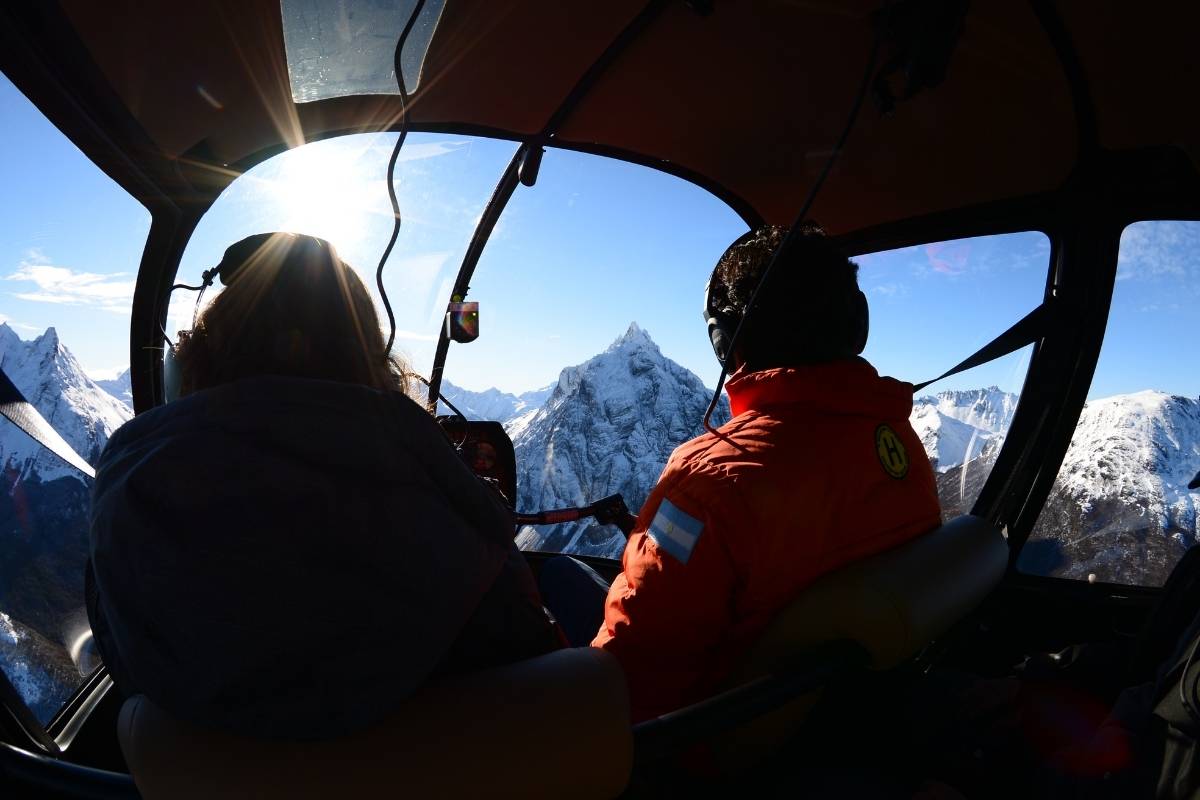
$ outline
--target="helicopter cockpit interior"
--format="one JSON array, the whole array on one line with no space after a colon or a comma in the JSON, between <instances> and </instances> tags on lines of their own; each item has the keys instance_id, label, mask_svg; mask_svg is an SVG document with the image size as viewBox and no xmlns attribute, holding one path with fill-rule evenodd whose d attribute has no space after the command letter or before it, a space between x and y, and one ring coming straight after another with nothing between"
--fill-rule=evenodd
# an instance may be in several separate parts
<instances>
[{"instance_id":1,"label":"helicopter cockpit interior","mask_svg":"<svg viewBox=\"0 0 1200 800\"><path fill-rule=\"evenodd\" d=\"M0 8L0 145L18 200L0 210L0 459L5 491L0 495L0 785L15 796L118 797L367 793L636 796L724 786L754 795L813 786L796 753L853 771L864 746L881 753L876 769L914 787L935 767L912 762L887 704L933 676L975 675L1003 686L1017 667L1038 712L1015 726L1020 745L962 753L950 742L922 742L966 797L1005 797L1028 790L1017 760L1098 730L1121 690L1153 673L1198 609L1170 577L1194 561L1200 514L1200 378L1192 345L1200 300L1200 107L1188 99L1200 71L1192 43L1200 6L1163 0L1133 6L1072 0L822 0L806 3L640 0L587 4L518 0L220 0L197 4L50 0ZM620 669L584 647L423 690L390 726L325 748L238 740L182 726L145 700L120 698L90 642L83 606L90 468L115 427L173 398L169 346L220 289L212 268L228 244L263 230L296 230L329 239L366 280L419 396L470 469L509 503L522 552L534 571L566 552L612 580L639 509L673 447L730 417L700 313L705 278L726 246L748 229L811 220L856 264L872 317L865 359L915 386L912 424L934 469L944 525L926 537L819 579L776 619L741 671L713 699L631 726ZM126 383L92 376L70 385L67 363L109 366L114 341Z\"/></svg>"}]
</instances>

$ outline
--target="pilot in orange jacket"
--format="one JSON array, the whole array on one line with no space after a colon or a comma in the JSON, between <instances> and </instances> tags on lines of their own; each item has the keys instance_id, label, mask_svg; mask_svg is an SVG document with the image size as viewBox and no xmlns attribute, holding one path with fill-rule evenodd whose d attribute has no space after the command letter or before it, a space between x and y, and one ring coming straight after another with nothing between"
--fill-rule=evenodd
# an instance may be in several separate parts
<instances>
[{"instance_id":1,"label":"pilot in orange jacket","mask_svg":"<svg viewBox=\"0 0 1200 800\"><path fill-rule=\"evenodd\" d=\"M624 666L629 682L635 722L696 702L717 691L775 615L820 574L890 548L937 527L941 521L933 472L908 418L912 408L912 385L881 376L859 356L866 340L866 300L857 287L856 266L832 250L820 236L810 235L776 268L732 359L738 370L728 383L732 420L676 448L643 508L622 557L623 571L608 590L603 623L592 644L613 653ZM766 227L743 237L726 251L710 280L705 309L718 358L728 356L728 341L766 263L786 231ZM806 295L803 308L787 313L786 304Z\"/></svg>"}]
</instances>

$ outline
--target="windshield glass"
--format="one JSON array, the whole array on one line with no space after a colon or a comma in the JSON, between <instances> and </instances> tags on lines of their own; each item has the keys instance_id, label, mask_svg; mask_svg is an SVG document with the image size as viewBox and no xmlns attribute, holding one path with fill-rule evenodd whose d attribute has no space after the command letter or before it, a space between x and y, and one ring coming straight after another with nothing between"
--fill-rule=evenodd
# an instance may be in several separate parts
<instances>
[{"instance_id":1,"label":"windshield glass","mask_svg":"<svg viewBox=\"0 0 1200 800\"><path fill-rule=\"evenodd\" d=\"M395 49L403 29L416 5L416 0L342 0L332 3L321 0L281 0L283 32L293 99L300 103L350 95L399 93L394 68ZM419 85L421 68L444 5L443 0L427 0L405 44L401 59L407 93L413 93Z\"/></svg>"},{"instance_id":2,"label":"windshield glass","mask_svg":"<svg viewBox=\"0 0 1200 800\"><path fill-rule=\"evenodd\" d=\"M128 392L129 316L136 272L150 226L150 213L88 159L4 78L0 76L0 166L7 185L0 207L0 368L23 395L81 457L94 465L112 433L132 416ZM0 417L0 669L42 726L50 722L99 665L85 609L85 566L88 560L91 479L69 466L7 420Z\"/></svg>"},{"instance_id":3,"label":"windshield glass","mask_svg":"<svg viewBox=\"0 0 1200 800\"><path fill-rule=\"evenodd\" d=\"M177 282L197 285L202 271L218 263L226 247L249 234L277 230L311 234L329 240L369 286L385 327L386 317L376 288L375 269L393 229L393 218L386 187L386 165L397 135L388 133L351 135L306 145L268 159L234 181L202 219L183 256ZM512 143L478 138L413 133L408 137L396 169L396 184L403 224L383 278L396 317L397 333L395 348L421 374L428 370L451 286L478 218L516 147ZM172 297L168 334L191 327L196 294L178 289Z\"/></svg>"},{"instance_id":4,"label":"windshield glass","mask_svg":"<svg viewBox=\"0 0 1200 800\"><path fill-rule=\"evenodd\" d=\"M619 492L635 513L650 492L673 448L703 431L702 420L719 372L701 312L705 284L719 256L747 227L727 205L695 185L647 168L580 153L548 151L535 187L519 187L488 245L472 283L471 298L481 302L481 338L468 345L452 345L442 393L467 416L502 421L514 442L518 470L517 509L528 512L587 504ZM865 355L883 374L917 382L940 374L1017 321L1042 302L1050 249L1045 235L1031 232L937 243L860 256L860 283L871 305L872 333ZM939 492L947 516L970 510L996 459L1025 377L1029 347L1003 359L930 386L916 400L912 421L938 473ZM625 540L614 528L587 522L525 527L518 540L526 548L619 557ZM728 414L723 402L715 418Z\"/></svg>"}]
</instances>

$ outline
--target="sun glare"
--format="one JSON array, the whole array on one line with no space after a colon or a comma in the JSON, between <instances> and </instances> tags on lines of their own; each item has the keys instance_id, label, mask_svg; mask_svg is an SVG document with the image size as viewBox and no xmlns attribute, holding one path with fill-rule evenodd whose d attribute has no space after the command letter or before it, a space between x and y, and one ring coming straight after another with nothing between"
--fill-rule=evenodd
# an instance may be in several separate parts
<instances>
[{"instance_id":1,"label":"sun glare","mask_svg":"<svg viewBox=\"0 0 1200 800\"><path fill-rule=\"evenodd\" d=\"M331 242L345 255L356 250L366 237L371 223L381 216L390 217L384 176L376 145L348 147L339 142L331 141L311 144L282 155L274 174L262 176L261 181L283 215L281 229L321 237Z\"/></svg>"}]
</instances>

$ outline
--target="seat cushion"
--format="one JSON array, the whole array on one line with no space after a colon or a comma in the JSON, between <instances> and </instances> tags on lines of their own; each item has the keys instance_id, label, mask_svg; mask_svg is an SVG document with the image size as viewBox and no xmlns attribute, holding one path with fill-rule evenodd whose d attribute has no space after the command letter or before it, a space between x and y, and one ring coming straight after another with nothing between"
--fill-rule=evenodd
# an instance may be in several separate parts
<instances>
[{"instance_id":1,"label":"seat cushion","mask_svg":"<svg viewBox=\"0 0 1200 800\"><path fill-rule=\"evenodd\" d=\"M119 740L138 788L148 800L158 798L501 797L542 797L605 798L617 796L627 783L632 765L632 744L627 691L621 667L612 656L591 648L561 650L530 660L439 682L416 693L401 711L377 725L349 737L323 742L292 742L256 740L198 728L174 719L141 695L126 700L119 719Z\"/></svg>"}]
</instances>

